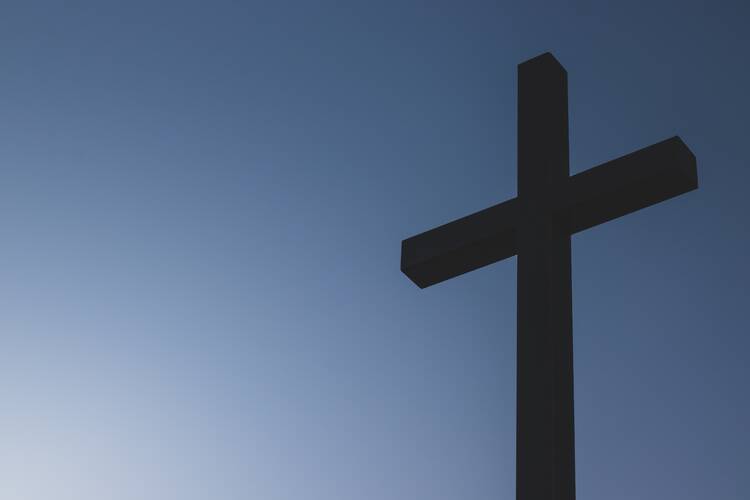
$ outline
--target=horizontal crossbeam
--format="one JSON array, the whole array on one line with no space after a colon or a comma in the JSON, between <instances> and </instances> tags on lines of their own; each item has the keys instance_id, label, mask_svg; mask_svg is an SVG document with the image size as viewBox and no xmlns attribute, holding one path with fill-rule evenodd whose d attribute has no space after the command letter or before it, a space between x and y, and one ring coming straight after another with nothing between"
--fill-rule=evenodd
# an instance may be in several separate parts
<instances>
[{"instance_id":1,"label":"horizontal crossbeam","mask_svg":"<svg viewBox=\"0 0 750 500\"><path fill-rule=\"evenodd\" d=\"M681 139L676 136L569 177L553 195L559 199L552 205L558 207L551 216L559 224L565 224L572 234L698 188L695 157ZM519 199L514 198L507 201L409 238L402 241L401 270L421 289L515 255L516 251L516 228L519 223Z\"/></svg>"}]
</instances>

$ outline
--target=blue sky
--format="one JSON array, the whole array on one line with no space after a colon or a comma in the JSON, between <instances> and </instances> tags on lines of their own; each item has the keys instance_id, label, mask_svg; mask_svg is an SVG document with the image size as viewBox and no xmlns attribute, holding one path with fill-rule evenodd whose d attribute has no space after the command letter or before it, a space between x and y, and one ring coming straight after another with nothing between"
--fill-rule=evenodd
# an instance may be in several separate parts
<instances>
[{"instance_id":1,"label":"blue sky","mask_svg":"<svg viewBox=\"0 0 750 500\"><path fill-rule=\"evenodd\" d=\"M700 189L573 237L574 330L578 499L750 498L748 354L750 171L747 167L748 6L741 2L276 1L261 2L3 2L0 8L0 208L0 496L9 500L152 500L245 499L272 500L493 499L514 497L515 365L515 260L508 260L422 291L398 271L401 239L516 195L516 64L548 50L557 56L569 73L571 164L572 174L678 133L698 157Z\"/></svg>"}]
</instances>

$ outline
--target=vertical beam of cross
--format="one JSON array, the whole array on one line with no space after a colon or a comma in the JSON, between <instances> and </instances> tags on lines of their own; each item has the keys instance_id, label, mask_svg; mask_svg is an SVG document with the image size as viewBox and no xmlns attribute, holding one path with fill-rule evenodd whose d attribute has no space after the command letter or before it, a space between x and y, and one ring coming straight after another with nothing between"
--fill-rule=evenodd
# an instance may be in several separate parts
<instances>
[{"instance_id":1,"label":"vertical beam of cross","mask_svg":"<svg viewBox=\"0 0 750 500\"><path fill-rule=\"evenodd\" d=\"M565 69L548 53L518 65L518 198L520 202L520 216L526 223L517 228L517 384L516 491L517 499L571 500L575 499L574 462L571 261L571 244L568 229L549 216L554 212L555 191L569 176L567 92L567 75Z\"/></svg>"}]
</instances>

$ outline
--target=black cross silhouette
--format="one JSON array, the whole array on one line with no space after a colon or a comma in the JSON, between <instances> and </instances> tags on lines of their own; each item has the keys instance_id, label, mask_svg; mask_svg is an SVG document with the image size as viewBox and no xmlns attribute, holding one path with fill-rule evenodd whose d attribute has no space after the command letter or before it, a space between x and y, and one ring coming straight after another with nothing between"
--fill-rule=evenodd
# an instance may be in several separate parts
<instances>
[{"instance_id":1,"label":"black cross silhouette","mask_svg":"<svg viewBox=\"0 0 750 500\"><path fill-rule=\"evenodd\" d=\"M676 136L569 177L567 90L567 72L549 52L518 65L518 194L515 198L402 241L401 269L414 283L423 288L512 256L517 255L517 395L516 496L518 500L574 500L575 492L573 395L571 260L570 235L695 189L698 185L695 157L686 145Z\"/></svg>"}]
</instances>

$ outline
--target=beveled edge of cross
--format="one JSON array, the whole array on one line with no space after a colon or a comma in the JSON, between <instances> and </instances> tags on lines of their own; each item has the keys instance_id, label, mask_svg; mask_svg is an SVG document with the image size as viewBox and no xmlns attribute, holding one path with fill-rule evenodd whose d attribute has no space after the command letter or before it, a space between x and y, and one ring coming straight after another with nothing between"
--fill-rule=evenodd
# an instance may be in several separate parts
<instances>
[{"instance_id":1,"label":"beveled edge of cross","mask_svg":"<svg viewBox=\"0 0 750 500\"><path fill-rule=\"evenodd\" d=\"M552 214L555 224L572 234L698 188L696 157L677 135L667 139L569 177L557 185L551 205L556 208ZM516 231L519 221L519 197L509 200L406 239L402 241L401 269L420 289L516 255ZM518 65L542 58L563 68L553 55L547 52Z\"/></svg>"}]
</instances>

